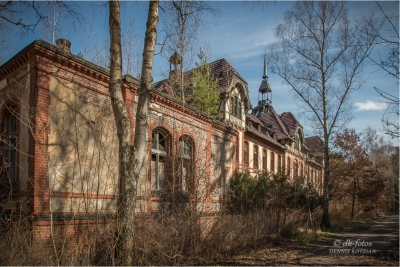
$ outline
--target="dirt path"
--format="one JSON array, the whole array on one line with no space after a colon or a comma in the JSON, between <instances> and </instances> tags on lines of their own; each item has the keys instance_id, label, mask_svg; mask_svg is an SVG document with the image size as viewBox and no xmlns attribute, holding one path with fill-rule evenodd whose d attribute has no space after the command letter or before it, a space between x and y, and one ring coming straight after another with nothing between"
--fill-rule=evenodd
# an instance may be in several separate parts
<instances>
[{"instance_id":1,"label":"dirt path","mask_svg":"<svg viewBox=\"0 0 400 267\"><path fill-rule=\"evenodd\" d=\"M288 244L284 243L278 245L274 245L239 256L235 257L229 262L220 262L221 265L267 265L271 266L282 265L306 265L313 266L317 265L322 266L340 265L349 266L353 265L364 266L399 266L399 216L391 216L393 217L377 218L378 222L367 229L361 230L354 230L350 232L345 232L330 234L323 241L305 244L297 242L292 242Z\"/></svg>"},{"instance_id":2,"label":"dirt path","mask_svg":"<svg viewBox=\"0 0 400 267\"><path fill-rule=\"evenodd\" d=\"M326 246L318 248L298 261L299 265L394 265L398 266L399 262L398 256L399 246L399 216L383 218L377 223L366 230L340 233L333 235L330 241Z\"/></svg>"}]
</instances>

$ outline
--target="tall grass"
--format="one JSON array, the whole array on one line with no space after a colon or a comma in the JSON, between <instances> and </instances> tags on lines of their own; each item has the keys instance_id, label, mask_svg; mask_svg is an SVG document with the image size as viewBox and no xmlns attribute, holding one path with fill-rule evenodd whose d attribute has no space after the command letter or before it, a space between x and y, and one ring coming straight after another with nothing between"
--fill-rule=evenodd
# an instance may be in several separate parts
<instances>
[{"instance_id":1,"label":"tall grass","mask_svg":"<svg viewBox=\"0 0 400 267\"><path fill-rule=\"evenodd\" d=\"M299 179L294 182L289 182L281 173L271 177L264 175L252 177L248 174L239 174L230 186L224 203L225 209L218 214L213 216L195 213L188 209L185 214L164 214L138 220L135 229L135 245L134 252L135 265L200 265L211 264L238 254L286 239L318 229L320 212L318 208L318 197L313 190L305 185L303 180ZM66 231L60 230L55 243L50 240L33 240L31 229L31 222L26 218L15 218L7 220L3 220L1 226L0 249L0 265L114 265L113 244L113 231L99 230L91 235L96 234L92 243L88 243L84 250L68 251L61 253L63 243L68 242L73 242L73 236L67 236Z\"/></svg>"}]
</instances>

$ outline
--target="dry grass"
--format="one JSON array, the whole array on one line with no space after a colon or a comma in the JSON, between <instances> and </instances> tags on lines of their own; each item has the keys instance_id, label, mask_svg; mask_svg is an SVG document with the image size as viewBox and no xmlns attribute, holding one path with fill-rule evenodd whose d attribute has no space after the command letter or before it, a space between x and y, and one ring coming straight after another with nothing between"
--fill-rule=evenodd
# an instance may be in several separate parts
<instances>
[{"instance_id":1,"label":"dry grass","mask_svg":"<svg viewBox=\"0 0 400 267\"><path fill-rule=\"evenodd\" d=\"M286 214L285 222L277 224L276 220L270 213L261 211L254 214L240 215L221 214L217 216L205 218L188 214L184 216L178 216L168 215L150 218L139 222L136 228L135 259L135 265L189 265L202 264L235 255L284 238L291 238L297 234L297 225L303 225L306 221L301 213L295 212ZM112 250L112 235L108 233L98 233L96 244L89 246L89 250L78 253L73 253L62 251L62 241L66 237L59 236L55 245L49 240L45 242L34 240L31 233L29 220L23 219L18 221L3 223L0 244L0 265L114 265Z\"/></svg>"},{"instance_id":2,"label":"dry grass","mask_svg":"<svg viewBox=\"0 0 400 267\"><path fill-rule=\"evenodd\" d=\"M258 211L254 213L243 215L222 214L212 217L199 217L195 214L178 215L165 215L139 220L136 229L134 257L136 265L203 265L225 259L264 247L266 244L274 246L292 240L299 241L304 244L321 241L325 234L318 227L322 211L318 210L311 214L289 209L277 222L277 217L270 211ZM79 253L62 252L62 242L58 242L55 247L50 240L45 242L33 240L29 220L22 219L17 221L2 221L0 241L0 265L114 265L112 233L104 233L98 232L95 238L96 242L88 246L86 250ZM360 225L360 222L351 222L340 213L333 211L331 217L333 226L338 229ZM66 237L59 236L58 241Z\"/></svg>"}]
</instances>

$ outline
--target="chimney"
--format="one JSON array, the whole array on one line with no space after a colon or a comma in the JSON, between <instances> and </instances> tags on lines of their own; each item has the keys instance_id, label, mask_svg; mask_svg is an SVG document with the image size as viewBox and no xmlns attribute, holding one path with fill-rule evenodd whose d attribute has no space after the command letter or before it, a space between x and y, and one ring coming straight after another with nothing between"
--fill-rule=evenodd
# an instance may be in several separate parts
<instances>
[{"instance_id":1,"label":"chimney","mask_svg":"<svg viewBox=\"0 0 400 267\"><path fill-rule=\"evenodd\" d=\"M71 48L71 42L69 40L65 39L57 39L56 42L57 48L63 52L67 53L71 53L70 46Z\"/></svg>"}]
</instances>

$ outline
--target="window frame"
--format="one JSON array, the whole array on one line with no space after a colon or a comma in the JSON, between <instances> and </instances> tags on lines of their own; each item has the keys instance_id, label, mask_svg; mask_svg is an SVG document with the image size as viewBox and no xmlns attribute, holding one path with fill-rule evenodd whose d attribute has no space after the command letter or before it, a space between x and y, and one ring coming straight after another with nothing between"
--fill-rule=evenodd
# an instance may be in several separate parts
<instances>
[{"instance_id":1,"label":"window frame","mask_svg":"<svg viewBox=\"0 0 400 267\"><path fill-rule=\"evenodd\" d=\"M253 168L255 169L259 169L259 161L258 157L259 159L258 147L259 146L255 145L253 147Z\"/></svg>"},{"instance_id":2,"label":"window frame","mask_svg":"<svg viewBox=\"0 0 400 267\"><path fill-rule=\"evenodd\" d=\"M244 164L245 166L249 166L249 144L246 140L244 143L243 154L244 152Z\"/></svg>"},{"instance_id":3,"label":"window frame","mask_svg":"<svg viewBox=\"0 0 400 267\"><path fill-rule=\"evenodd\" d=\"M176 185L174 185L178 190L185 193L194 192L194 183L195 161L195 153L194 155L195 148L195 144L193 138L186 134L184 134L179 137L178 142L178 157L179 161L178 168L179 168L178 173L178 181ZM185 163L189 170L186 170L186 173L184 173L185 167ZM186 150L187 147L189 151L187 155Z\"/></svg>"},{"instance_id":4,"label":"window frame","mask_svg":"<svg viewBox=\"0 0 400 267\"><path fill-rule=\"evenodd\" d=\"M278 163L278 171L280 172L282 169L282 156L278 154L277 153L278 160L277 165Z\"/></svg>"},{"instance_id":5,"label":"window frame","mask_svg":"<svg viewBox=\"0 0 400 267\"><path fill-rule=\"evenodd\" d=\"M265 149L263 149L263 153L262 157L263 155L262 164L262 168L263 172L266 172L267 170L267 158L268 160L267 154L267 150Z\"/></svg>"},{"instance_id":6,"label":"window frame","mask_svg":"<svg viewBox=\"0 0 400 267\"><path fill-rule=\"evenodd\" d=\"M155 128L152 132L152 137L151 162L150 160L151 168L150 166L151 172L151 191L160 191L165 190L166 182L166 164L167 166L166 158L169 154L169 146L170 138L168 138L168 134L166 134L160 129ZM164 149L160 149L159 144L163 141L164 143ZM163 167L163 176L161 179L160 170L161 166ZM154 149L154 137L156 137L156 146ZM156 158L153 162L153 155ZM160 134L163 137L160 140ZM160 165L162 161L164 165ZM154 172L154 178L153 175L153 170Z\"/></svg>"},{"instance_id":7,"label":"window frame","mask_svg":"<svg viewBox=\"0 0 400 267\"><path fill-rule=\"evenodd\" d=\"M0 129L1 140L5 141L0 141L1 159L0 157L1 162L0 163L6 171L0 173L0 179L1 183L0 188L0 195L4 197L8 196L17 192L18 187L19 175L19 153L18 149L19 145L19 127L17 113L18 115L18 110L16 106L8 106L6 104L1 112Z\"/></svg>"},{"instance_id":8,"label":"window frame","mask_svg":"<svg viewBox=\"0 0 400 267\"><path fill-rule=\"evenodd\" d=\"M298 164L298 160L296 159L295 158L294 162L293 166L294 164L294 169L293 174L295 178L298 177L298 171L299 167Z\"/></svg>"},{"instance_id":9,"label":"window frame","mask_svg":"<svg viewBox=\"0 0 400 267\"><path fill-rule=\"evenodd\" d=\"M229 109L229 113L234 116L241 119L242 117L242 102L240 97L241 96L235 93L230 97L230 101L231 103Z\"/></svg>"},{"instance_id":10,"label":"window frame","mask_svg":"<svg viewBox=\"0 0 400 267\"><path fill-rule=\"evenodd\" d=\"M270 171L273 173L275 173L275 154L272 150L271 152L270 159Z\"/></svg>"}]
</instances>

